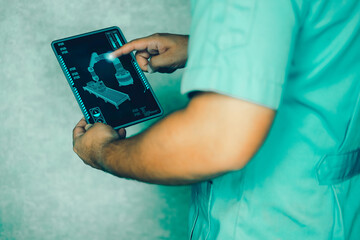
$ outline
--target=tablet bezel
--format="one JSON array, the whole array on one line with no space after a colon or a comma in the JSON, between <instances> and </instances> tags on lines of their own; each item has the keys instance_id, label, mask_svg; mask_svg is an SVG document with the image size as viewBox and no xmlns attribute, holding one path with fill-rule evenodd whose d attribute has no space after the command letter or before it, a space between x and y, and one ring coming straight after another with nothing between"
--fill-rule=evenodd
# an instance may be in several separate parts
<instances>
[{"instance_id":1,"label":"tablet bezel","mask_svg":"<svg viewBox=\"0 0 360 240\"><path fill-rule=\"evenodd\" d=\"M127 43L126 39L123 34L120 28L116 26L106 28L102 29L85 33L56 40L51 43L51 46L57 59L64 74L78 104L84 116L87 123L91 123L89 121L90 117L88 113L88 109L80 107L82 101L81 96L77 97L71 82L72 81L68 76L65 68L62 66L60 58L55 48L55 44L66 41L95 34L105 32L117 30L120 35L121 39L124 43ZM130 53L131 58L132 57L134 65L131 65L137 73L143 77L142 81L146 81L149 87L148 89L151 93L160 111L160 112L150 116L146 117L124 124L117 126L113 126L114 129L118 129L128 127L154 118L159 117L163 115L163 110L152 88L143 72L140 68L133 53Z\"/></svg>"}]
</instances>

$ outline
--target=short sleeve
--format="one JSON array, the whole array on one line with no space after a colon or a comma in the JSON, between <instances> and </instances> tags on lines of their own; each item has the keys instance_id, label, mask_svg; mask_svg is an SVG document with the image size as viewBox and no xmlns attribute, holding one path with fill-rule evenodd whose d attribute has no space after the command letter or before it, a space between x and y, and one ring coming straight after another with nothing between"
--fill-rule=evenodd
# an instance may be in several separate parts
<instances>
[{"instance_id":1,"label":"short sleeve","mask_svg":"<svg viewBox=\"0 0 360 240\"><path fill-rule=\"evenodd\" d=\"M200 0L192 2L192 12L193 16L190 34L189 50L189 56L186 69L182 80L181 91L184 95L193 91L211 91L248 101L274 109L278 108L280 102L283 86L286 79L287 69L291 59L292 47L295 41L296 31L296 18L292 2L287 0L269 1L245 0Z\"/></svg>"}]
</instances>

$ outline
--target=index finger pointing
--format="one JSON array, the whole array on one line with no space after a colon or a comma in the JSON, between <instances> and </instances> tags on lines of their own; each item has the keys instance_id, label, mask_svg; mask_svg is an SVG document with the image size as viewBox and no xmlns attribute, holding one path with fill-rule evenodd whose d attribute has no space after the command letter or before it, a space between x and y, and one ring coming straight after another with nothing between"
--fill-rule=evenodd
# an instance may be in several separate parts
<instances>
[{"instance_id":1,"label":"index finger pointing","mask_svg":"<svg viewBox=\"0 0 360 240\"><path fill-rule=\"evenodd\" d=\"M148 46L149 42L149 39L145 38L141 38L139 39L133 40L123 45L123 46L111 53L111 57L115 58L129 53L135 50L139 51L146 50Z\"/></svg>"}]
</instances>

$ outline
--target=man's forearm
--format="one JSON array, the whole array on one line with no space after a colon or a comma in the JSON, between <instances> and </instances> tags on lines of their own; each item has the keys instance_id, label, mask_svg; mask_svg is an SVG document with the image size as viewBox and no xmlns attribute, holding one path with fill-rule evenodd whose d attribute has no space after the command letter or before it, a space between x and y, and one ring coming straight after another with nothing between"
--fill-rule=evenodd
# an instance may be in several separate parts
<instances>
[{"instance_id":1,"label":"man's forearm","mask_svg":"<svg viewBox=\"0 0 360 240\"><path fill-rule=\"evenodd\" d=\"M102 163L105 169L116 176L135 179L151 183L174 185L188 184L212 178L233 170L239 169L245 165L253 155L261 144L271 124L274 114L272 110L266 109L264 114L262 107L256 106L254 111L252 104L242 102L226 97L215 97L211 95L200 97L186 109L173 113L146 131L136 136L123 140L113 142L104 147ZM233 114L234 107L238 107L240 112L244 110L250 119L243 118L244 114ZM222 110L226 113L231 111L230 117L223 118ZM222 107L220 112L214 112L218 105Z\"/></svg>"},{"instance_id":2,"label":"man's forearm","mask_svg":"<svg viewBox=\"0 0 360 240\"><path fill-rule=\"evenodd\" d=\"M212 178L220 174L216 168L212 170L210 161L206 163L206 159L201 159L195 154L191 154L198 147L187 144L182 144L178 139L186 140L192 134L177 132L176 128L180 126L185 117L183 111L178 111L160 122L150 129L136 136L123 140L116 141L109 144L103 149L103 159L106 171L120 177L135 179L141 181L152 183L170 185L181 185L188 184Z\"/></svg>"}]
</instances>

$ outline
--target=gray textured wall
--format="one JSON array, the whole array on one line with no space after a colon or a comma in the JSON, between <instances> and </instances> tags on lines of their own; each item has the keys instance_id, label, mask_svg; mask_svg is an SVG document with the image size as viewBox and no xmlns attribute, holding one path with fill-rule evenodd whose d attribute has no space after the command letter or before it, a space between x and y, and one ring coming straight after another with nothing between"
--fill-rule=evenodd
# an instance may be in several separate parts
<instances>
[{"instance_id":1,"label":"gray textured wall","mask_svg":"<svg viewBox=\"0 0 360 240\"><path fill-rule=\"evenodd\" d=\"M189 2L184 0L154 0L150 1L136 0L72 0L52 1L0 0L0 178L0 239L148 239L186 239L189 192L188 187L166 187L146 184L117 178L84 165L72 151L71 130L81 117L81 113L77 104L50 47L50 42L56 39L115 25L121 27L128 40L157 32L188 33L190 23ZM186 98L179 93L179 87L182 71L169 75L154 74L147 76L166 112L170 112L186 105ZM150 124L146 123L128 129L128 133L135 134Z\"/></svg>"}]
</instances>

